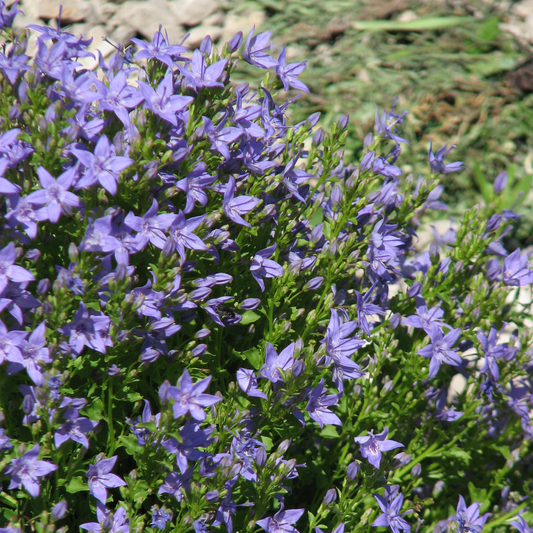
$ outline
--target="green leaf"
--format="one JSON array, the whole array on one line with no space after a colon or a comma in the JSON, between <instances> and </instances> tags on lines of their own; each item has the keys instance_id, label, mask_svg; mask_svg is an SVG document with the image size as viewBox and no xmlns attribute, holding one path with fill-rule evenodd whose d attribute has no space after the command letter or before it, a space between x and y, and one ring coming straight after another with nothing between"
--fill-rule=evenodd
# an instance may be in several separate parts
<instances>
[{"instance_id":1,"label":"green leaf","mask_svg":"<svg viewBox=\"0 0 533 533\"><path fill-rule=\"evenodd\" d=\"M145 423L140 423L136 424L137 427L144 428L148 429L150 432L156 432L157 430L157 428L155 423L153 420Z\"/></svg>"},{"instance_id":2,"label":"green leaf","mask_svg":"<svg viewBox=\"0 0 533 533\"><path fill-rule=\"evenodd\" d=\"M11 507L16 508L17 508L17 500L13 497L9 495L4 492L0 492L0 502Z\"/></svg>"},{"instance_id":3,"label":"green leaf","mask_svg":"<svg viewBox=\"0 0 533 533\"><path fill-rule=\"evenodd\" d=\"M480 26L478 30L477 35L481 40L488 41L494 41L498 37L500 33L499 24L500 22L498 17L494 16L483 21Z\"/></svg>"},{"instance_id":4,"label":"green leaf","mask_svg":"<svg viewBox=\"0 0 533 533\"><path fill-rule=\"evenodd\" d=\"M320 206L308 219L311 227L314 228L314 227L322 222L324 218L323 210Z\"/></svg>"},{"instance_id":5,"label":"green leaf","mask_svg":"<svg viewBox=\"0 0 533 533\"><path fill-rule=\"evenodd\" d=\"M86 307L90 309L92 309L98 312L101 310L100 306L98 302L87 302L89 303L85 303Z\"/></svg>"},{"instance_id":6,"label":"green leaf","mask_svg":"<svg viewBox=\"0 0 533 533\"><path fill-rule=\"evenodd\" d=\"M139 393L133 392L132 393L128 393L126 396L127 400L131 402L135 402L143 400L143 396Z\"/></svg>"},{"instance_id":7,"label":"green leaf","mask_svg":"<svg viewBox=\"0 0 533 533\"><path fill-rule=\"evenodd\" d=\"M489 507L488 490L486 489L476 488L471 481L468 484L469 493L470 493L471 502L477 502L481 503L480 513L482 513Z\"/></svg>"},{"instance_id":8,"label":"green leaf","mask_svg":"<svg viewBox=\"0 0 533 533\"><path fill-rule=\"evenodd\" d=\"M263 359L262 355L257 348L252 348L243 352L243 356L248 360L253 367L257 370L261 367L263 363Z\"/></svg>"},{"instance_id":9,"label":"green leaf","mask_svg":"<svg viewBox=\"0 0 533 533\"><path fill-rule=\"evenodd\" d=\"M246 325L257 321L261 316L254 312L250 310L248 310L242 315L242 319L240 323L242 325Z\"/></svg>"},{"instance_id":10,"label":"green leaf","mask_svg":"<svg viewBox=\"0 0 533 533\"><path fill-rule=\"evenodd\" d=\"M456 447L455 447L451 449L447 451L446 451L444 455L457 458L468 464L470 462L471 458L471 457L470 453L460 448Z\"/></svg>"},{"instance_id":11,"label":"green leaf","mask_svg":"<svg viewBox=\"0 0 533 533\"><path fill-rule=\"evenodd\" d=\"M269 453L273 446L273 442L271 438L265 436L261 436L261 440L265 445L267 453L268 451Z\"/></svg>"},{"instance_id":12,"label":"green leaf","mask_svg":"<svg viewBox=\"0 0 533 533\"><path fill-rule=\"evenodd\" d=\"M95 398L91 403L85 410L89 418L94 421L99 421L105 418L104 406L100 398Z\"/></svg>"},{"instance_id":13,"label":"green leaf","mask_svg":"<svg viewBox=\"0 0 533 533\"><path fill-rule=\"evenodd\" d=\"M463 24L471 23L474 19L470 17L430 17L405 22L384 20L358 21L352 23L352 28L356 30L367 31L426 31L437 30L449 27L454 27Z\"/></svg>"},{"instance_id":14,"label":"green leaf","mask_svg":"<svg viewBox=\"0 0 533 533\"><path fill-rule=\"evenodd\" d=\"M81 476L74 476L70 481L66 488L67 492L74 494L78 492L86 491L90 490L89 489L87 485L84 481Z\"/></svg>"},{"instance_id":15,"label":"green leaf","mask_svg":"<svg viewBox=\"0 0 533 533\"><path fill-rule=\"evenodd\" d=\"M339 438L339 434L338 434L336 426L328 425L327 425L320 431L320 436L326 438L331 438L335 439Z\"/></svg>"},{"instance_id":16,"label":"green leaf","mask_svg":"<svg viewBox=\"0 0 533 533\"><path fill-rule=\"evenodd\" d=\"M124 436L120 435L118 439L119 441L124 447L129 455L133 456L138 455L142 451L141 447L138 443L136 438L132 436Z\"/></svg>"}]
</instances>

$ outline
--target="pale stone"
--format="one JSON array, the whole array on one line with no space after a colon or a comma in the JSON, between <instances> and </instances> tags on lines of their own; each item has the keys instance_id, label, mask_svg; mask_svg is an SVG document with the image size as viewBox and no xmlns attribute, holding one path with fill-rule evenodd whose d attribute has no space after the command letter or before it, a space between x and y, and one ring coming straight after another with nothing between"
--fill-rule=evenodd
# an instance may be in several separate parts
<instances>
[{"instance_id":1,"label":"pale stone","mask_svg":"<svg viewBox=\"0 0 533 533\"><path fill-rule=\"evenodd\" d=\"M264 23L266 19L265 14L261 11L256 11L245 14L239 15L230 12L226 16L222 35L221 42L228 42L238 31L242 31L244 36L244 41L255 25L256 30L256 34L261 31L260 28Z\"/></svg>"},{"instance_id":2,"label":"pale stone","mask_svg":"<svg viewBox=\"0 0 533 533\"><path fill-rule=\"evenodd\" d=\"M26 16L33 18L48 19L58 19L60 6L62 6L62 11L61 18L63 23L70 23L79 22L91 17L93 10L91 2L84 0L25 0L21 6Z\"/></svg>"},{"instance_id":3,"label":"pale stone","mask_svg":"<svg viewBox=\"0 0 533 533\"><path fill-rule=\"evenodd\" d=\"M200 25L190 30L190 35L184 44L191 50L198 48L205 37L209 35L213 42L217 42L222 34L222 28L214 26Z\"/></svg>"},{"instance_id":4,"label":"pale stone","mask_svg":"<svg viewBox=\"0 0 533 533\"><path fill-rule=\"evenodd\" d=\"M122 24L117 27L111 32L110 39L115 42L123 45L127 44L131 38L135 36L137 31L126 24Z\"/></svg>"},{"instance_id":5,"label":"pale stone","mask_svg":"<svg viewBox=\"0 0 533 533\"><path fill-rule=\"evenodd\" d=\"M514 15L520 18L525 19L531 14L533 14L533 0L526 0L514 5L511 11Z\"/></svg>"},{"instance_id":6,"label":"pale stone","mask_svg":"<svg viewBox=\"0 0 533 533\"><path fill-rule=\"evenodd\" d=\"M217 6L216 0L170 0L169 5L172 13L178 24L189 27L196 26L202 23L206 17L207 17L216 10Z\"/></svg>"},{"instance_id":7,"label":"pale stone","mask_svg":"<svg viewBox=\"0 0 533 533\"><path fill-rule=\"evenodd\" d=\"M410 22L416 20L418 20L418 16L414 11L410 10L407 10L402 13L397 18L398 22Z\"/></svg>"},{"instance_id":8,"label":"pale stone","mask_svg":"<svg viewBox=\"0 0 533 533\"><path fill-rule=\"evenodd\" d=\"M185 33L169 9L169 3L165 0L152 0L149 2L130 0L119 6L116 12L108 22L108 26L113 29L122 25L126 25L133 29L147 40L151 41L158 30L161 24L168 34L169 40L172 43L181 39Z\"/></svg>"}]
</instances>

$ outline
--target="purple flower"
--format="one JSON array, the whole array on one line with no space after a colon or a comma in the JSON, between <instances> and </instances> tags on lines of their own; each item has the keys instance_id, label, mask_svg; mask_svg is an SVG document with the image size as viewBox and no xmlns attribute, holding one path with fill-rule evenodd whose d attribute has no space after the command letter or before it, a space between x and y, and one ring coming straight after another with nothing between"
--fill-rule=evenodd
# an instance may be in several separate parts
<instances>
[{"instance_id":1,"label":"purple flower","mask_svg":"<svg viewBox=\"0 0 533 533\"><path fill-rule=\"evenodd\" d=\"M43 372L38 362L47 363L53 362L49 355L49 349L45 347L46 343L45 335L46 327L45 322L42 322L31 334L28 340L20 340L19 349L7 355L7 360L10 361L6 373L10 375L26 368L28 374L34 383L39 386L43 383Z\"/></svg>"},{"instance_id":2,"label":"purple flower","mask_svg":"<svg viewBox=\"0 0 533 533\"><path fill-rule=\"evenodd\" d=\"M29 203L44 206L38 213L42 212L46 213L45 217L40 216L40 220L49 220L53 223L57 223L62 213L71 213L71 207L80 207L80 200L76 195L68 191L77 178L77 166L74 166L62 173L56 180L47 170L42 167L37 168L38 177L43 189L33 192L26 198Z\"/></svg>"},{"instance_id":3,"label":"purple flower","mask_svg":"<svg viewBox=\"0 0 533 533\"><path fill-rule=\"evenodd\" d=\"M195 468L192 465L184 474L180 475L176 472L171 472L167 473L164 483L159 487L158 494L163 494L167 493L173 495L179 503L184 499L184 492L189 491L193 473Z\"/></svg>"},{"instance_id":4,"label":"purple flower","mask_svg":"<svg viewBox=\"0 0 533 533\"><path fill-rule=\"evenodd\" d=\"M175 401L173 405L173 410L174 418L178 418L188 413L196 420L201 421L206 420L206 415L203 408L211 406L219 402L222 398L204 393L211 380L211 375L194 384L189 373L186 368L178 381L176 388L172 385L169 389L169 394Z\"/></svg>"},{"instance_id":5,"label":"purple flower","mask_svg":"<svg viewBox=\"0 0 533 533\"><path fill-rule=\"evenodd\" d=\"M181 473L184 475L188 467L188 460L196 461L204 457L210 456L207 452L200 452L197 448L204 448L210 445L214 440L209 436L213 431L214 427L209 427L205 429L201 429L200 424L187 419L187 421L180 431L180 436L181 442L174 438L171 438L162 442L163 447L171 454L176 454L176 462Z\"/></svg>"},{"instance_id":6,"label":"purple flower","mask_svg":"<svg viewBox=\"0 0 533 533\"><path fill-rule=\"evenodd\" d=\"M32 205L27 201L26 197L20 197L16 194L10 194L8 201L10 209L5 217L8 222L10 227L15 227L18 223L24 228L28 236L33 239L37 236L38 230L37 220L39 222L40 217L34 209Z\"/></svg>"},{"instance_id":7,"label":"purple flower","mask_svg":"<svg viewBox=\"0 0 533 533\"><path fill-rule=\"evenodd\" d=\"M166 523L172 519L172 514L167 512L163 509L160 509L153 505L152 510L152 521L151 528L165 529Z\"/></svg>"},{"instance_id":8,"label":"purple flower","mask_svg":"<svg viewBox=\"0 0 533 533\"><path fill-rule=\"evenodd\" d=\"M424 329L424 330L429 336L433 327L442 331L442 327L445 326L451 329L451 327L441 321L441 319L444 315L444 311L438 307L434 307L428 310L425 301L418 296L416 306L416 315L412 315L402 319L402 323L416 328Z\"/></svg>"},{"instance_id":9,"label":"purple flower","mask_svg":"<svg viewBox=\"0 0 533 533\"><path fill-rule=\"evenodd\" d=\"M63 335L70 335L69 346L76 355L80 355L85 345L101 353L106 353L106 346L112 346L111 340L108 336L108 332L110 324L110 319L101 312L98 314L90 314L83 300L79 305L79 307L75 314L73 321L58 329Z\"/></svg>"},{"instance_id":10,"label":"purple flower","mask_svg":"<svg viewBox=\"0 0 533 533\"><path fill-rule=\"evenodd\" d=\"M190 64L190 70L177 65L180 71L194 88L198 89L206 87L222 87L225 85L222 82L218 81L223 73L228 60L221 60L214 63L206 68L205 58L203 53L200 50L196 49L193 54Z\"/></svg>"},{"instance_id":11,"label":"purple flower","mask_svg":"<svg viewBox=\"0 0 533 533\"><path fill-rule=\"evenodd\" d=\"M122 156L116 156L114 146L110 144L107 136L101 135L93 153L73 147L71 151L87 169L81 179L76 184L76 189L88 188L98 182L104 188L112 195L115 196L117 192L118 181L120 172L134 163L131 158Z\"/></svg>"},{"instance_id":12,"label":"purple flower","mask_svg":"<svg viewBox=\"0 0 533 533\"><path fill-rule=\"evenodd\" d=\"M357 306L357 314L359 326L369 337L371 334L370 326L366 316L379 315L385 316L386 312L382 308L377 305L368 302L371 296L373 289L369 289L363 297L358 291L355 291Z\"/></svg>"},{"instance_id":13,"label":"purple flower","mask_svg":"<svg viewBox=\"0 0 533 533\"><path fill-rule=\"evenodd\" d=\"M80 528L88 530L91 533L129 533L130 529L126 511L123 507L119 507L113 514L102 503L97 502L96 516L97 515L98 522L80 524Z\"/></svg>"},{"instance_id":14,"label":"purple flower","mask_svg":"<svg viewBox=\"0 0 533 533\"><path fill-rule=\"evenodd\" d=\"M84 417L79 417L79 409L67 408L63 416L68 421L61 425L54 436L55 447L58 448L69 439L82 445L88 449L89 447L89 442L85 434L93 430L99 423Z\"/></svg>"},{"instance_id":15,"label":"purple flower","mask_svg":"<svg viewBox=\"0 0 533 533\"><path fill-rule=\"evenodd\" d=\"M211 151L218 151L224 158L228 162L231 158L231 154L228 145L234 142L242 136L242 129L237 127L225 126L227 118L225 114L221 121L217 125L216 127L210 119L206 117L202 117L204 125L204 132L211 145Z\"/></svg>"},{"instance_id":16,"label":"purple flower","mask_svg":"<svg viewBox=\"0 0 533 533\"><path fill-rule=\"evenodd\" d=\"M126 482L116 475L111 473L111 471L115 465L118 456L116 455L108 459L104 459L90 466L86 474L88 481L89 493L105 505L107 498L107 488L113 488L126 485Z\"/></svg>"},{"instance_id":17,"label":"purple flower","mask_svg":"<svg viewBox=\"0 0 533 533\"><path fill-rule=\"evenodd\" d=\"M357 321L350 321L343 324L336 310L331 308L331 317L327 328L325 342L327 356L333 361L334 369L334 380L341 393L343 388L342 383L343 378L357 379L363 375L359 366L349 358L365 343L357 337L347 338L353 333L357 326Z\"/></svg>"},{"instance_id":18,"label":"purple flower","mask_svg":"<svg viewBox=\"0 0 533 533\"><path fill-rule=\"evenodd\" d=\"M322 378L317 386L310 392L306 409L312 419L316 421L322 429L325 424L342 426L342 422L339 417L329 410L328 407L338 404L339 396L334 394L330 395L326 395L326 390L324 386L324 379Z\"/></svg>"},{"instance_id":19,"label":"purple flower","mask_svg":"<svg viewBox=\"0 0 533 533\"><path fill-rule=\"evenodd\" d=\"M155 32L154 37L151 43L135 38L129 39L138 46L138 50L135 55L135 60L144 59L156 59L165 64L171 69L174 68L174 60L182 59L179 54L183 52L187 52L187 48L180 45L170 45L162 34L160 25L159 31Z\"/></svg>"},{"instance_id":20,"label":"purple flower","mask_svg":"<svg viewBox=\"0 0 533 533\"><path fill-rule=\"evenodd\" d=\"M401 530L411 532L411 526L402 517L400 513L403 503L403 494L400 493L389 503L386 499L379 495L375 494L374 495L383 514L378 517L373 523L372 526L377 527L390 527L393 533L399 533Z\"/></svg>"},{"instance_id":21,"label":"purple flower","mask_svg":"<svg viewBox=\"0 0 533 533\"><path fill-rule=\"evenodd\" d=\"M193 233L198 227L204 223L206 215L191 218L186 220L183 212L180 209L170 228L169 233L170 237L167 241L164 249L165 253L170 254L177 250L183 262L187 259L185 249L198 250L208 250L208 248L202 240L198 236Z\"/></svg>"},{"instance_id":22,"label":"purple flower","mask_svg":"<svg viewBox=\"0 0 533 533\"><path fill-rule=\"evenodd\" d=\"M246 393L250 396L254 397L258 397L262 398L267 399L267 397L262 391L258 389L258 384L257 379L253 370L249 369L240 368L237 372L237 382L240 388Z\"/></svg>"},{"instance_id":23,"label":"purple flower","mask_svg":"<svg viewBox=\"0 0 533 533\"><path fill-rule=\"evenodd\" d=\"M294 355L295 347L295 343L290 344L278 355L273 345L269 341L266 344L266 356L265 363L260 370L260 375L275 384L284 381L284 379L280 371L287 372L291 370L295 362Z\"/></svg>"},{"instance_id":24,"label":"purple flower","mask_svg":"<svg viewBox=\"0 0 533 533\"><path fill-rule=\"evenodd\" d=\"M46 475L58 469L58 467L52 463L47 461L38 460L40 449L40 445L36 444L33 448L25 453L22 457L13 459L4 471L4 474L10 477L11 481L8 490L19 488L22 484L32 497L38 497L40 493L40 487L38 478Z\"/></svg>"},{"instance_id":25,"label":"purple flower","mask_svg":"<svg viewBox=\"0 0 533 533\"><path fill-rule=\"evenodd\" d=\"M400 443L392 440L386 440L388 433L388 429L386 426L383 431L375 436L371 429L368 436L354 438L355 442L360 444L360 451L362 456L368 459L369 463L374 466L374 468L379 469L382 456L382 452L388 451L404 446Z\"/></svg>"},{"instance_id":26,"label":"purple flower","mask_svg":"<svg viewBox=\"0 0 533 533\"><path fill-rule=\"evenodd\" d=\"M0 319L0 366L4 362L6 358L18 358L22 357L20 347L29 333L30 332L14 330L8 331L4 323Z\"/></svg>"},{"instance_id":27,"label":"purple flower","mask_svg":"<svg viewBox=\"0 0 533 533\"><path fill-rule=\"evenodd\" d=\"M298 533L297 529L291 525L295 524L304 513L305 509L283 510L278 511L273 517L268 517L257 521L256 524L268 533Z\"/></svg>"},{"instance_id":28,"label":"purple flower","mask_svg":"<svg viewBox=\"0 0 533 533\"><path fill-rule=\"evenodd\" d=\"M432 142L430 139L430 147L428 157L429 161L433 174L443 173L444 174L455 172L461 170L465 168L462 162L457 162L446 164L445 165L443 161L451 150L456 147L453 144L448 151L446 151L447 145L438 150L436 154L433 154L432 147Z\"/></svg>"},{"instance_id":29,"label":"purple flower","mask_svg":"<svg viewBox=\"0 0 533 533\"><path fill-rule=\"evenodd\" d=\"M30 66L26 64L29 58L26 54L14 54L15 47L13 45L8 52L7 56L0 52L0 68L13 86L15 84L18 77L22 72L30 69ZM1 12L0 14L0 20L1 18Z\"/></svg>"},{"instance_id":30,"label":"purple flower","mask_svg":"<svg viewBox=\"0 0 533 533\"><path fill-rule=\"evenodd\" d=\"M284 271L283 267L273 260L267 259L275 252L277 245L275 244L258 252L251 261L250 270L254 278L258 283L264 293L265 287L264 282L262 278L269 278L280 277L283 275Z\"/></svg>"},{"instance_id":31,"label":"purple flower","mask_svg":"<svg viewBox=\"0 0 533 533\"><path fill-rule=\"evenodd\" d=\"M7 287L9 280L20 283L25 282L34 281L35 277L28 271L22 267L15 265L16 255L14 242L11 242L0 251L0 294Z\"/></svg>"},{"instance_id":32,"label":"purple flower","mask_svg":"<svg viewBox=\"0 0 533 533\"><path fill-rule=\"evenodd\" d=\"M441 330L437 327L433 325L430 335L431 343L418 351L418 354L426 358L431 359L429 367L429 373L428 378L431 379L436 376L441 364L445 363L452 366L461 366L463 362L461 358L451 347L458 341L461 334L461 329L457 328L452 330L443 336Z\"/></svg>"},{"instance_id":33,"label":"purple flower","mask_svg":"<svg viewBox=\"0 0 533 533\"><path fill-rule=\"evenodd\" d=\"M480 517L479 515L481 504L477 502L472 503L467 509L464 497L459 496L459 501L457 506L455 519L459 525L458 533L481 533L486 521L491 513L487 513Z\"/></svg>"},{"instance_id":34,"label":"purple flower","mask_svg":"<svg viewBox=\"0 0 533 533\"><path fill-rule=\"evenodd\" d=\"M484 332L480 330L477 334L477 337L482 345L485 358L483 366L480 370L480 372L489 372L496 381L499 379L499 370L497 360L503 356L505 356L508 349L508 346L504 344L497 345L497 328L491 327L488 338Z\"/></svg>"},{"instance_id":35,"label":"purple flower","mask_svg":"<svg viewBox=\"0 0 533 533\"><path fill-rule=\"evenodd\" d=\"M273 67L283 84L285 91L289 91L289 87L307 92L310 92L306 85L297 78L304 70L307 61L296 63L286 64L286 53L285 46L284 44L278 57L278 64Z\"/></svg>"},{"instance_id":36,"label":"purple flower","mask_svg":"<svg viewBox=\"0 0 533 533\"><path fill-rule=\"evenodd\" d=\"M231 175L230 177L224 193L223 206L224 212L228 218L237 224L251 227L251 225L242 218L242 215L249 213L251 211L259 204L260 200L250 196L240 196L234 199L235 189L235 180Z\"/></svg>"},{"instance_id":37,"label":"purple flower","mask_svg":"<svg viewBox=\"0 0 533 533\"><path fill-rule=\"evenodd\" d=\"M512 526L519 530L520 533L532 533L533 529L528 525L522 516L518 516L516 520L509 523Z\"/></svg>"},{"instance_id":38,"label":"purple flower","mask_svg":"<svg viewBox=\"0 0 533 533\"><path fill-rule=\"evenodd\" d=\"M4 428L0 428L0 451L3 451L8 450L13 448L13 446L10 442L10 441L9 437L4 434L5 430Z\"/></svg>"},{"instance_id":39,"label":"purple flower","mask_svg":"<svg viewBox=\"0 0 533 533\"><path fill-rule=\"evenodd\" d=\"M167 230L173 223L176 219L178 215L170 214L162 214L158 215L158 202L153 198L152 205L142 218L135 215L131 212L127 215L124 221L125 225L137 232L134 243L136 251L141 251L149 242L161 250L165 248L167 239L163 232Z\"/></svg>"},{"instance_id":40,"label":"purple flower","mask_svg":"<svg viewBox=\"0 0 533 533\"><path fill-rule=\"evenodd\" d=\"M272 32L264 32L254 37L255 30L255 26L250 32L247 38L242 56L244 60L250 64L262 69L268 69L277 66L277 61L267 54L264 50L270 50L271 46L269 42Z\"/></svg>"},{"instance_id":41,"label":"purple flower","mask_svg":"<svg viewBox=\"0 0 533 533\"><path fill-rule=\"evenodd\" d=\"M5 8L5 0L0 0L0 30L7 28L11 28L14 20L17 14L22 13L18 8L18 1L15 1L12 5L9 11Z\"/></svg>"},{"instance_id":42,"label":"purple flower","mask_svg":"<svg viewBox=\"0 0 533 533\"><path fill-rule=\"evenodd\" d=\"M194 208L196 201L203 207L206 206L208 199L207 194L203 191L215 182L217 178L209 175L206 171L206 167L205 163L201 162L195 165L192 172L191 172L184 178L176 183L176 187L185 192L187 199L185 209L183 210L185 214L190 213Z\"/></svg>"},{"instance_id":43,"label":"purple flower","mask_svg":"<svg viewBox=\"0 0 533 533\"><path fill-rule=\"evenodd\" d=\"M502 276L504 284L510 286L523 286L531 284L533 281L533 271L528 268L529 263L527 254L521 254L520 248L516 250L507 256L503 261Z\"/></svg>"},{"instance_id":44,"label":"purple flower","mask_svg":"<svg viewBox=\"0 0 533 533\"><path fill-rule=\"evenodd\" d=\"M143 101L143 97L138 90L128 84L128 74L124 69L111 77L110 71L107 75L110 81L108 86L99 80L94 80L101 97L99 104L100 109L114 112L125 127L129 127L131 123L129 115L129 109L137 107Z\"/></svg>"},{"instance_id":45,"label":"purple flower","mask_svg":"<svg viewBox=\"0 0 533 533\"><path fill-rule=\"evenodd\" d=\"M189 103L193 100L193 97L188 96L174 95L172 69L169 69L158 87L156 92L148 83L140 81L138 83L142 94L145 100L145 106L153 113L174 126L178 126L177 113L185 109Z\"/></svg>"}]
</instances>

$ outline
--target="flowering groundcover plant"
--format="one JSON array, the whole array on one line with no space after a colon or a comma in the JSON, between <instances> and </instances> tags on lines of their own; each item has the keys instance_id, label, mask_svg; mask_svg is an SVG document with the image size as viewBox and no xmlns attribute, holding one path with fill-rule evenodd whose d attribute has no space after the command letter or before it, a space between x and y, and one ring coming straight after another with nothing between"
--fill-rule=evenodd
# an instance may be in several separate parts
<instances>
[{"instance_id":1,"label":"flowering groundcover plant","mask_svg":"<svg viewBox=\"0 0 533 533\"><path fill-rule=\"evenodd\" d=\"M88 41L57 29L34 27L40 34L35 60L26 56L26 36L11 29L17 6L7 10L1 0L0 107L0 481L0 531L185 532L225 531L254 532L435 531L530 530L532 406L530 309L518 300L533 280L527 253L506 250L502 240L516 215L501 208L506 175L497 177L492 203L468 211L459 225L436 237L428 250L417 251L417 230L432 210L445 210L439 176L462 170L461 162L443 162L451 150L430 148L427 176L404 176L398 162L404 141L399 132L404 114L377 111L375 132L367 135L363 153L350 163L343 156L348 117L343 115L328 133L317 127L317 114L298 124L289 124L290 99L283 101L282 89L308 90L298 79L306 64L288 64L284 50L272 57L269 33L236 35L219 53L208 38L191 55L183 44L171 45L160 30L150 44L136 39L93 72L84 70L76 59L86 56ZM240 59L266 72L258 90L230 81Z\"/></svg>"}]
</instances>

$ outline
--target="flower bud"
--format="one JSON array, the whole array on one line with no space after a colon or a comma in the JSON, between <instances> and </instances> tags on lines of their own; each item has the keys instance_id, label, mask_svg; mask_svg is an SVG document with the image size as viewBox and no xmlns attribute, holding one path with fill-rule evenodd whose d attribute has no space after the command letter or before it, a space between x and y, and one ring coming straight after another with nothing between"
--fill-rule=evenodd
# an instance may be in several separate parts
<instances>
[{"instance_id":1,"label":"flower bud","mask_svg":"<svg viewBox=\"0 0 533 533\"><path fill-rule=\"evenodd\" d=\"M72 242L69 246L69 250L68 251L69 257L72 263L77 263L79 256L78 248L77 248L76 244Z\"/></svg>"},{"instance_id":2,"label":"flower bud","mask_svg":"<svg viewBox=\"0 0 533 533\"><path fill-rule=\"evenodd\" d=\"M354 461L348 465L347 470L347 477L351 480L355 479L357 477L359 470L359 463L356 461Z\"/></svg>"},{"instance_id":3,"label":"flower bud","mask_svg":"<svg viewBox=\"0 0 533 533\"><path fill-rule=\"evenodd\" d=\"M267 460L267 455L266 450L262 447L261 447L257 450L255 460L258 466L262 467L263 466L264 466Z\"/></svg>"},{"instance_id":4,"label":"flower bud","mask_svg":"<svg viewBox=\"0 0 533 533\"><path fill-rule=\"evenodd\" d=\"M312 114L307 118L306 124L311 128L315 127L319 120L320 120L321 114L320 112L316 112Z\"/></svg>"},{"instance_id":5,"label":"flower bud","mask_svg":"<svg viewBox=\"0 0 533 533\"><path fill-rule=\"evenodd\" d=\"M318 146L323 142L324 138L324 132L322 128L319 128L315 133L313 136L312 140L312 144L316 146Z\"/></svg>"},{"instance_id":6,"label":"flower bud","mask_svg":"<svg viewBox=\"0 0 533 533\"><path fill-rule=\"evenodd\" d=\"M331 487L327 492L323 500L323 504L329 505L335 501L337 497L337 493L335 489Z\"/></svg>"},{"instance_id":7,"label":"flower bud","mask_svg":"<svg viewBox=\"0 0 533 533\"><path fill-rule=\"evenodd\" d=\"M218 490L215 489L215 490L210 491L205 494L205 499L208 501L216 501L220 498L220 494Z\"/></svg>"},{"instance_id":8,"label":"flower bud","mask_svg":"<svg viewBox=\"0 0 533 533\"><path fill-rule=\"evenodd\" d=\"M501 172L496 178L494 184L494 190L495 194L499 194L500 193L504 190L507 183L507 179L508 177L507 172Z\"/></svg>"},{"instance_id":9,"label":"flower bud","mask_svg":"<svg viewBox=\"0 0 533 533\"><path fill-rule=\"evenodd\" d=\"M494 231L499 228L501 221L501 215L497 214L495 214L491 216L487 222L486 227L487 231Z\"/></svg>"},{"instance_id":10,"label":"flower bud","mask_svg":"<svg viewBox=\"0 0 533 533\"><path fill-rule=\"evenodd\" d=\"M202 54L210 55L211 54L212 46L212 42L211 38L208 34L202 41L200 45L199 49Z\"/></svg>"},{"instance_id":11,"label":"flower bud","mask_svg":"<svg viewBox=\"0 0 533 533\"><path fill-rule=\"evenodd\" d=\"M423 285L420 281L415 281L408 290L407 292L410 298L414 298L419 295L420 295L421 291L422 291Z\"/></svg>"},{"instance_id":12,"label":"flower bud","mask_svg":"<svg viewBox=\"0 0 533 533\"><path fill-rule=\"evenodd\" d=\"M243 39L243 35L242 31L238 31L230 40L228 43L228 49L230 53L232 53L239 49L242 43Z\"/></svg>"},{"instance_id":13,"label":"flower bud","mask_svg":"<svg viewBox=\"0 0 533 533\"><path fill-rule=\"evenodd\" d=\"M162 384L159 389L159 397L162 403L169 401L170 397L169 389L171 385L169 381L165 380Z\"/></svg>"},{"instance_id":14,"label":"flower bud","mask_svg":"<svg viewBox=\"0 0 533 533\"><path fill-rule=\"evenodd\" d=\"M420 463L417 463L411 470L411 474L413 478L416 478L420 476L421 472L421 467Z\"/></svg>"},{"instance_id":15,"label":"flower bud","mask_svg":"<svg viewBox=\"0 0 533 533\"><path fill-rule=\"evenodd\" d=\"M37 292L42 295L46 294L49 291L50 287L50 280L46 278L39 280L37 288Z\"/></svg>"},{"instance_id":16,"label":"flower bud","mask_svg":"<svg viewBox=\"0 0 533 533\"><path fill-rule=\"evenodd\" d=\"M64 500L62 500L59 502L53 507L52 512L52 518L55 520L61 519L65 516L67 509L67 502Z\"/></svg>"},{"instance_id":17,"label":"flower bud","mask_svg":"<svg viewBox=\"0 0 533 533\"><path fill-rule=\"evenodd\" d=\"M349 118L348 114L345 113L341 115L338 122L338 126L340 131L344 130L347 126L349 122Z\"/></svg>"},{"instance_id":18,"label":"flower bud","mask_svg":"<svg viewBox=\"0 0 533 533\"><path fill-rule=\"evenodd\" d=\"M247 310L251 310L255 309L261 304L261 300L257 298L247 298L241 303L239 307L242 309Z\"/></svg>"},{"instance_id":19,"label":"flower bud","mask_svg":"<svg viewBox=\"0 0 533 533\"><path fill-rule=\"evenodd\" d=\"M283 441L282 441L278 447L277 450L277 454L280 456L282 456L288 449L290 445L291 441L287 439Z\"/></svg>"}]
</instances>

